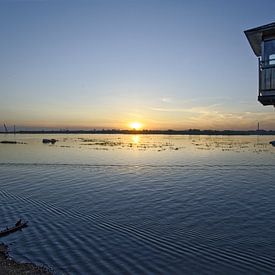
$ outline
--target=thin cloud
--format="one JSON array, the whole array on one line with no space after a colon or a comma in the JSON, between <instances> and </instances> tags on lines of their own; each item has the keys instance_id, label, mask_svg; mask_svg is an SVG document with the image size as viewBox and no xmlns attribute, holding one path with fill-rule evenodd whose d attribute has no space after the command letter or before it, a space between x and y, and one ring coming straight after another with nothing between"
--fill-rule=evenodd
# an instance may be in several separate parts
<instances>
[{"instance_id":1,"label":"thin cloud","mask_svg":"<svg viewBox=\"0 0 275 275\"><path fill-rule=\"evenodd\" d=\"M161 98L161 101L165 103L171 103L172 101L172 99L168 97L163 97L165 98Z\"/></svg>"},{"instance_id":2,"label":"thin cloud","mask_svg":"<svg viewBox=\"0 0 275 275\"><path fill-rule=\"evenodd\" d=\"M169 108L155 107L149 108L154 111L165 112L178 112L193 113L197 113L201 114L208 113L211 111L215 113L216 112L217 114L217 111L211 109L218 107L219 107L223 104L220 104L216 103L218 104L214 104L207 106L195 107L187 108L181 107L183 108Z\"/></svg>"}]
</instances>

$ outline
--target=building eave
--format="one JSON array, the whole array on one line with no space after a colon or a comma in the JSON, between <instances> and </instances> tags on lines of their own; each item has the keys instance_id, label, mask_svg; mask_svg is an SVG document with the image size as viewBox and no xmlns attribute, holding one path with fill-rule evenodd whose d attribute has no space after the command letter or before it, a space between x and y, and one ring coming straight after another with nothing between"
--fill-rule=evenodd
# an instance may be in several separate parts
<instances>
[{"instance_id":1,"label":"building eave","mask_svg":"<svg viewBox=\"0 0 275 275\"><path fill-rule=\"evenodd\" d=\"M275 22L255 28L244 31L245 34L253 51L257 57L261 56L262 54L261 44L264 39L269 37L270 36L274 36L275 34Z\"/></svg>"}]
</instances>

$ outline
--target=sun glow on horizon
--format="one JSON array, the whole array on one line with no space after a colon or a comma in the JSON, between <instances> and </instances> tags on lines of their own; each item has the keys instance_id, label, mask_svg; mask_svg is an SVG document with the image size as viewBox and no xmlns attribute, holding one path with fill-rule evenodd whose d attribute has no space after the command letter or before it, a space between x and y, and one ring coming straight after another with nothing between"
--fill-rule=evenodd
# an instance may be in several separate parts
<instances>
[{"instance_id":1,"label":"sun glow on horizon","mask_svg":"<svg viewBox=\"0 0 275 275\"><path fill-rule=\"evenodd\" d=\"M142 123L138 122L131 122L129 125L131 129L137 130L141 130L142 126L143 126Z\"/></svg>"}]
</instances>

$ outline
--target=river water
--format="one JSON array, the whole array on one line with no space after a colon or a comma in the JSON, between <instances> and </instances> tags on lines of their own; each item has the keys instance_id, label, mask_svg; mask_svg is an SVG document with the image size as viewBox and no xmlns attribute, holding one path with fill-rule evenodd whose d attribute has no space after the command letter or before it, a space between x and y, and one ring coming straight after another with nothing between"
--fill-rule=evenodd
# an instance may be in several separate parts
<instances>
[{"instance_id":1,"label":"river water","mask_svg":"<svg viewBox=\"0 0 275 275\"><path fill-rule=\"evenodd\" d=\"M20 231L0 239L10 245L10 255L19 261L47 265L59 274L275 274L275 148L268 143L275 138L271 136L188 136L138 135L7 135L1 134L0 140L16 140L20 144L0 144L0 205L1 227L14 224L19 217L28 221L30 226ZM54 138L58 140L54 145L42 144L42 138Z\"/></svg>"}]
</instances>

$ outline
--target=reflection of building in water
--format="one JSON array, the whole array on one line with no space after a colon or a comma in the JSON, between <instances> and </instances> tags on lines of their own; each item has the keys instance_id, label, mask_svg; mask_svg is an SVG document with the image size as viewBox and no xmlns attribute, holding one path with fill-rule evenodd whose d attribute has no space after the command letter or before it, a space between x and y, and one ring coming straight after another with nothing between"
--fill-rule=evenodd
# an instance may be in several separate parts
<instances>
[{"instance_id":1,"label":"reflection of building in water","mask_svg":"<svg viewBox=\"0 0 275 275\"><path fill-rule=\"evenodd\" d=\"M275 105L275 22L270 24L251 29L245 31L245 34L249 42L251 47L258 58L259 62L259 89L258 100L264 105Z\"/></svg>"}]
</instances>

